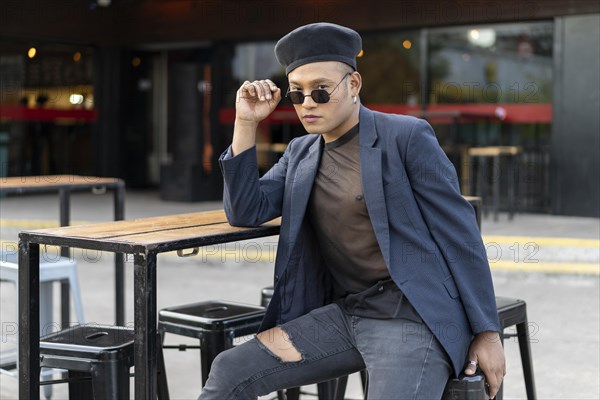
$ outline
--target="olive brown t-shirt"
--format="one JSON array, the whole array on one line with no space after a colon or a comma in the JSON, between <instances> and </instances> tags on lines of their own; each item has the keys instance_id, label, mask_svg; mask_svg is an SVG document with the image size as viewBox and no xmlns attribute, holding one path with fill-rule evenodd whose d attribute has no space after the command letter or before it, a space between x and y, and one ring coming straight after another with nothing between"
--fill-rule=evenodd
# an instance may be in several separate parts
<instances>
[{"instance_id":1,"label":"olive brown t-shirt","mask_svg":"<svg viewBox=\"0 0 600 400\"><path fill-rule=\"evenodd\" d=\"M390 277L372 226L364 198L361 180L359 149L359 124L335 141L325 144L310 198L308 216L320 244L322 254L335 282L337 295L342 297L348 294L355 294L363 291L380 281Z\"/></svg>"}]
</instances>

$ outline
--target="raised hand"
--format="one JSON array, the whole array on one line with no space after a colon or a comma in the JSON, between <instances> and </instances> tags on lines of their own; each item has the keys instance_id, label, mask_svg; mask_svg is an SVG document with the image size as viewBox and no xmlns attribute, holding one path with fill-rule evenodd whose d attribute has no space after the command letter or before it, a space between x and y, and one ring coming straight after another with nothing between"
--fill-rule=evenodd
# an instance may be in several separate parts
<instances>
[{"instance_id":1,"label":"raised hand","mask_svg":"<svg viewBox=\"0 0 600 400\"><path fill-rule=\"evenodd\" d=\"M245 81L237 92L236 99L236 122L252 122L256 124L266 118L275 108L281 100L281 91L270 79L251 82Z\"/></svg>"}]
</instances>

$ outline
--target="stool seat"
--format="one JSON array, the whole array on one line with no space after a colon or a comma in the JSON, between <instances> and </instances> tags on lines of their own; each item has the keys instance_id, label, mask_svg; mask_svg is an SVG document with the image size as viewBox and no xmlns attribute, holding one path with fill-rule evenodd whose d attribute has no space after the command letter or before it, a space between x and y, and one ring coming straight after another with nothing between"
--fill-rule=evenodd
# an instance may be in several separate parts
<instances>
[{"instance_id":1,"label":"stool seat","mask_svg":"<svg viewBox=\"0 0 600 400\"><path fill-rule=\"evenodd\" d=\"M109 326L84 326L80 325L51 334L40 339L40 365L44 367L64 369L68 371L69 393L69 399L112 399L117 400L129 398L129 369L134 363L134 334L132 329Z\"/></svg>"},{"instance_id":2,"label":"stool seat","mask_svg":"<svg viewBox=\"0 0 600 400\"><path fill-rule=\"evenodd\" d=\"M198 330L199 332L232 329L242 329L248 325L254 326L262 321L265 311L263 307L254 306L238 303L216 300L166 308L159 311L159 321L163 323L183 324L193 330Z\"/></svg>"},{"instance_id":3,"label":"stool seat","mask_svg":"<svg viewBox=\"0 0 600 400\"><path fill-rule=\"evenodd\" d=\"M213 300L166 308L159 311L158 322L158 329L164 341L165 332L200 339L201 378L203 387L206 382L213 361L220 352L233 347L233 339L239 337L257 333L265 313L265 308L258 306L221 300ZM177 346L181 350L186 346ZM165 349L171 346L164 346Z\"/></svg>"},{"instance_id":4,"label":"stool seat","mask_svg":"<svg viewBox=\"0 0 600 400\"><path fill-rule=\"evenodd\" d=\"M74 303L77 320L80 324L84 324L84 316L77 274L76 263L75 261L65 257L57 257L53 259L44 259L44 257L40 257L40 269L39 282L44 283L58 281L68 281L73 299ZM5 281L10 281L18 285L18 256L16 253L0 252L0 280ZM52 298L48 296L39 298L46 304L52 304ZM51 315L46 316L49 322L52 320Z\"/></svg>"},{"instance_id":5,"label":"stool seat","mask_svg":"<svg viewBox=\"0 0 600 400\"><path fill-rule=\"evenodd\" d=\"M114 326L93 325L89 326L80 325L71 328L50 334L40 339L40 352L47 361L49 356L68 356L104 360L129 357L133 357L134 332L133 329Z\"/></svg>"},{"instance_id":6,"label":"stool seat","mask_svg":"<svg viewBox=\"0 0 600 400\"><path fill-rule=\"evenodd\" d=\"M500 323L503 328L509 327L526 320L526 305L525 301L519 299L496 296L496 303L500 320Z\"/></svg>"},{"instance_id":7,"label":"stool seat","mask_svg":"<svg viewBox=\"0 0 600 400\"><path fill-rule=\"evenodd\" d=\"M482 147L472 147L467 150L469 156L477 156L490 157L506 155L514 155L518 154L522 152L522 148L519 146L486 146Z\"/></svg>"},{"instance_id":8,"label":"stool seat","mask_svg":"<svg viewBox=\"0 0 600 400\"><path fill-rule=\"evenodd\" d=\"M134 330L130 328L114 326L98 325L85 326L79 325L40 338L40 367L64 369L68 371L69 399L116 400L130 399L130 377L129 370L134 364ZM169 400L162 351L158 351L158 398L162 400ZM63 382L45 381L44 385Z\"/></svg>"}]
</instances>

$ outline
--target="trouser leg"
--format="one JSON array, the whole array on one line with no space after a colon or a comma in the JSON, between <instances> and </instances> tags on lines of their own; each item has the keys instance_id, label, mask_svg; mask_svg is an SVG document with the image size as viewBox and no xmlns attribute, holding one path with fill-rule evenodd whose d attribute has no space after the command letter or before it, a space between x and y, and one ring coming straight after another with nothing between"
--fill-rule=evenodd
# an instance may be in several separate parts
<instances>
[{"instance_id":1,"label":"trouser leg","mask_svg":"<svg viewBox=\"0 0 600 400\"><path fill-rule=\"evenodd\" d=\"M255 338L241 345L220 354L214 361L209 378L200 396L200 400L245 399L255 399L259 396L268 394L277 390L306 385L331 379L358 371L365 367L362 357L353 344L345 317L337 305L327 305L282 326L292 344L303 357L298 361L285 361L280 358L263 343Z\"/></svg>"},{"instance_id":2,"label":"trouser leg","mask_svg":"<svg viewBox=\"0 0 600 400\"><path fill-rule=\"evenodd\" d=\"M263 343L255 338L235 348L221 353L214 361L208 381L199 399L203 400L242 399L253 399L284 388L302 386L328 380L353 373L367 368L369 375L368 400L440 399L451 372L449 358L435 337L415 313L405 312L410 318L378 319L349 316L343 313L337 305L327 305L280 327L287 333L291 343L301 355L300 361L284 361Z\"/></svg>"},{"instance_id":3,"label":"trouser leg","mask_svg":"<svg viewBox=\"0 0 600 400\"><path fill-rule=\"evenodd\" d=\"M428 328L420 321L415 321L403 318L382 320L352 317L354 333L357 347L362 355L369 374L368 399L373 400L393 399L398 400L423 400L440 399L451 372L451 365L448 357L441 345Z\"/></svg>"}]
</instances>

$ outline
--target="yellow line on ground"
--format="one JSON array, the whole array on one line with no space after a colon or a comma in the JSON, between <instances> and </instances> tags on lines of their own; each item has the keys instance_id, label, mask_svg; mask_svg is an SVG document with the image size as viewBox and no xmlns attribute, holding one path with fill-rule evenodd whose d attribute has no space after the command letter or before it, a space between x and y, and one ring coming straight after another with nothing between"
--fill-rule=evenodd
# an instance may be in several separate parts
<instances>
[{"instance_id":1,"label":"yellow line on ground","mask_svg":"<svg viewBox=\"0 0 600 400\"><path fill-rule=\"evenodd\" d=\"M515 262L511 260L501 260L494 262L490 262L490 266L492 270L508 270L513 271L536 272L548 273L571 274L594 275L600 275L600 265L591 263L582 263L564 262L560 263L556 262L540 262L536 263L522 262Z\"/></svg>"},{"instance_id":2,"label":"yellow line on ground","mask_svg":"<svg viewBox=\"0 0 600 400\"><path fill-rule=\"evenodd\" d=\"M497 261L490 261L490 266L492 270L518 271L527 272L590 275L600 275L600 264L596 263L558 262L516 262L512 260L499 260ZM213 247L206 251L201 250L199 254L191 258L190 261L199 262L211 261L216 262L273 262L275 259L275 253L274 249L267 249L261 248L241 250L216 248ZM17 251L18 247L17 242L13 241L0 240L3 250ZM47 251L51 254L57 254L59 250L58 246L49 246L43 246L42 251ZM161 253L159 256L178 257L176 252Z\"/></svg>"},{"instance_id":3,"label":"yellow line on ground","mask_svg":"<svg viewBox=\"0 0 600 400\"><path fill-rule=\"evenodd\" d=\"M543 237L519 236L484 235L483 239L485 243L512 244L517 243L521 244L530 243L534 243L540 246L567 247L581 247L600 248L600 240L593 239L573 238Z\"/></svg>"}]
</instances>

